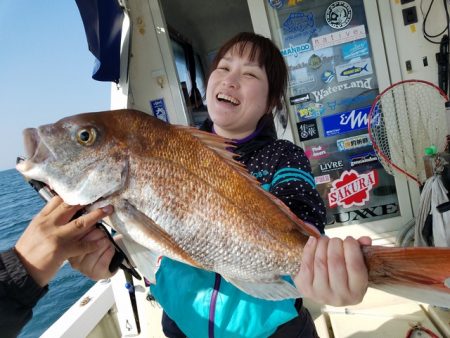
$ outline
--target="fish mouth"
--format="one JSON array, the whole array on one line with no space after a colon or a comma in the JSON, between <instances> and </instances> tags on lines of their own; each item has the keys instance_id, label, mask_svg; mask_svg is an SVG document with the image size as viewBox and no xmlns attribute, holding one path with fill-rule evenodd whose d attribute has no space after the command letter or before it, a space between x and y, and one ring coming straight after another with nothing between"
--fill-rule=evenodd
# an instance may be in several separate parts
<instances>
[{"instance_id":1,"label":"fish mouth","mask_svg":"<svg viewBox=\"0 0 450 338\"><path fill-rule=\"evenodd\" d=\"M23 137L25 152L25 159L21 158L17 163L16 167L19 171L23 173L31 169L34 164L38 164L44 162L53 156L53 155L45 144L42 139L39 135L39 131L34 128L28 128L23 131Z\"/></svg>"}]
</instances>

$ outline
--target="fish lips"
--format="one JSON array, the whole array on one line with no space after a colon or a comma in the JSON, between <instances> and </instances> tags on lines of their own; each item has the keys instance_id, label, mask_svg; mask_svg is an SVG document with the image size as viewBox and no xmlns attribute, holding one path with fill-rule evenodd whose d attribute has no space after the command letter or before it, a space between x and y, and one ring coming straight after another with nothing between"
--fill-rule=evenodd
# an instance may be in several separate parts
<instances>
[{"instance_id":1,"label":"fish lips","mask_svg":"<svg viewBox=\"0 0 450 338\"><path fill-rule=\"evenodd\" d=\"M29 170L35 164L44 162L53 156L53 155L43 141L39 134L38 130L34 128L28 128L23 131L24 146L26 154L26 160L18 163L15 167L21 172L25 172Z\"/></svg>"}]
</instances>

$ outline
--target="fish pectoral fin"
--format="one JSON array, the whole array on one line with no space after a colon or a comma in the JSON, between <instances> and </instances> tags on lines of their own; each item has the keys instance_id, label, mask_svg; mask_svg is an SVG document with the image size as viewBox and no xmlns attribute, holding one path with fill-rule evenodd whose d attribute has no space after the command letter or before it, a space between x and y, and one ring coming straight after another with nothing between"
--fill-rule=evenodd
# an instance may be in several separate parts
<instances>
[{"instance_id":1,"label":"fish pectoral fin","mask_svg":"<svg viewBox=\"0 0 450 338\"><path fill-rule=\"evenodd\" d=\"M156 273L158 260L160 255L128 238L122 237L121 236L120 243L116 240L116 243L122 247L127 255L131 262L147 280L151 283L156 284Z\"/></svg>"},{"instance_id":2,"label":"fish pectoral fin","mask_svg":"<svg viewBox=\"0 0 450 338\"><path fill-rule=\"evenodd\" d=\"M150 218L135 207L128 200L122 200L118 206L122 211L122 214L127 216L121 220L128 225L127 226L133 225L147 236L161 248L161 253L179 261L201 268L200 264L190 257L190 255L179 246L166 231L162 228ZM166 254L170 252L170 256Z\"/></svg>"},{"instance_id":3,"label":"fish pectoral fin","mask_svg":"<svg viewBox=\"0 0 450 338\"><path fill-rule=\"evenodd\" d=\"M273 300L294 299L299 298L302 296L296 287L279 277L277 277L270 281L257 281L253 282L241 280L233 278L228 278L225 276L222 277L244 292L254 297L269 300Z\"/></svg>"}]
</instances>

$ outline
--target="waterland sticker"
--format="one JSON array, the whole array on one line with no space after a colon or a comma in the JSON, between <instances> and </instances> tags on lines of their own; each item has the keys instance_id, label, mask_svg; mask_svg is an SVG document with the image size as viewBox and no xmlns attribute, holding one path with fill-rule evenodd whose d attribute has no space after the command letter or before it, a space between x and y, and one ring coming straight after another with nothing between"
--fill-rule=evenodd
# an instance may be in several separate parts
<instances>
[{"instance_id":1,"label":"waterland sticker","mask_svg":"<svg viewBox=\"0 0 450 338\"><path fill-rule=\"evenodd\" d=\"M168 122L169 122L168 114L163 97L159 99L153 100L150 101L151 108L154 116L163 121Z\"/></svg>"},{"instance_id":2,"label":"waterland sticker","mask_svg":"<svg viewBox=\"0 0 450 338\"><path fill-rule=\"evenodd\" d=\"M319 136L316 120L314 119L315 120L310 120L299 122L297 124L297 128L300 140L301 141L306 141L312 139L318 138Z\"/></svg>"},{"instance_id":3,"label":"waterland sticker","mask_svg":"<svg viewBox=\"0 0 450 338\"><path fill-rule=\"evenodd\" d=\"M370 111L371 106L367 106L362 108L354 109L350 111L343 112L329 116L323 117L322 122L325 137L329 137L341 134L363 129L367 129L368 121L368 115Z\"/></svg>"},{"instance_id":4,"label":"waterland sticker","mask_svg":"<svg viewBox=\"0 0 450 338\"><path fill-rule=\"evenodd\" d=\"M319 91L314 91L310 92L315 96L316 102L320 101L330 95L334 93L337 93L344 90L355 88L372 89L371 81L372 79L371 77L363 80L358 80L333 86L328 86L327 88L318 90Z\"/></svg>"},{"instance_id":5,"label":"waterland sticker","mask_svg":"<svg viewBox=\"0 0 450 338\"><path fill-rule=\"evenodd\" d=\"M324 49L322 48L330 47L341 44L360 39L365 38L366 34L364 25L360 25L343 30L312 38L312 44L314 50Z\"/></svg>"},{"instance_id":6,"label":"waterland sticker","mask_svg":"<svg viewBox=\"0 0 450 338\"><path fill-rule=\"evenodd\" d=\"M361 174L352 169L352 170L343 172L338 180L333 181L328 197L329 207L335 207L340 206L344 208L349 208L353 206L363 206L369 199L369 193L378 183L378 177L377 172L373 170L367 173Z\"/></svg>"},{"instance_id":7,"label":"waterland sticker","mask_svg":"<svg viewBox=\"0 0 450 338\"><path fill-rule=\"evenodd\" d=\"M339 82L347 81L347 80L364 76L372 74L373 72L371 60L372 59L368 58L363 60L336 66L335 68L336 72L337 80Z\"/></svg>"},{"instance_id":8,"label":"waterland sticker","mask_svg":"<svg viewBox=\"0 0 450 338\"><path fill-rule=\"evenodd\" d=\"M336 142L338 150L341 151L345 151L358 148L370 146L372 145L370 138L368 134L363 134L351 137L337 140Z\"/></svg>"},{"instance_id":9,"label":"waterland sticker","mask_svg":"<svg viewBox=\"0 0 450 338\"><path fill-rule=\"evenodd\" d=\"M348 43L344 44L341 48L341 54L343 59L347 61L352 59L355 58L365 56L369 54L369 50L368 43L367 39L360 39L362 40L358 40Z\"/></svg>"},{"instance_id":10,"label":"waterland sticker","mask_svg":"<svg viewBox=\"0 0 450 338\"><path fill-rule=\"evenodd\" d=\"M335 29L341 29L346 27L350 22L352 18L353 12L352 8L347 2L343 1L335 1L329 5L326 11L325 16L326 21L329 26Z\"/></svg>"}]
</instances>

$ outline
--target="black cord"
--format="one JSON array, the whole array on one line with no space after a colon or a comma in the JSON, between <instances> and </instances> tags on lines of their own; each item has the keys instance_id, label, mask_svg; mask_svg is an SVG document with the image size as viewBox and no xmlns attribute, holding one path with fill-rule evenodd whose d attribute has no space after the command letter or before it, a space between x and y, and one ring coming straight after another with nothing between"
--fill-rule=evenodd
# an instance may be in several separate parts
<instances>
[{"instance_id":1,"label":"black cord","mask_svg":"<svg viewBox=\"0 0 450 338\"><path fill-rule=\"evenodd\" d=\"M424 17L422 26L422 30L424 38L431 43L435 44L439 44L442 42L438 41L434 41L431 39L437 38L441 36L447 32L447 35L450 35L449 32L449 26L450 22L448 9L447 0L443 0L444 7L446 15L446 26L440 33L433 35L428 34L426 27L428 17L434 3L434 0L431 0L431 2L425 14L424 13L422 3L423 5L423 0L421 0L420 7L421 12L423 17Z\"/></svg>"}]
</instances>

